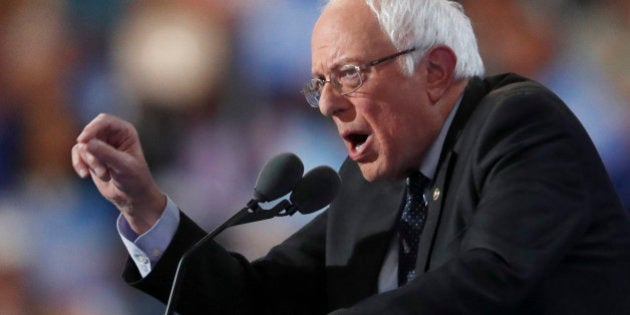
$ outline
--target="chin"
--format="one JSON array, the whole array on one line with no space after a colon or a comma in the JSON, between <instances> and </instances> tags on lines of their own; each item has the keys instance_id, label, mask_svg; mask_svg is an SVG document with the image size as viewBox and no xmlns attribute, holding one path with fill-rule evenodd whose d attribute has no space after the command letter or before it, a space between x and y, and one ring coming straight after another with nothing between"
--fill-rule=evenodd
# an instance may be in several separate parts
<instances>
[{"instance_id":1,"label":"chin","mask_svg":"<svg viewBox=\"0 0 630 315\"><path fill-rule=\"evenodd\" d=\"M396 177L388 168L378 163L372 162L370 163L359 163L359 167L364 178L366 180L369 182L380 180L392 179Z\"/></svg>"},{"instance_id":2,"label":"chin","mask_svg":"<svg viewBox=\"0 0 630 315\"><path fill-rule=\"evenodd\" d=\"M373 182L378 179L380 178L373 176L373 174L362 171L362 174L365 180L369 182Z\"/></svg>"},{"instance_id":3,"label":"chin","mask_svg":"<svg viewBox=\"0 0 630 315\"><path fill-rule=\"evenodd\" d=\"M370 162L358 162L358 165L363 176L368 182L372 182L380 180L393 180L395 181L403 179L407 177L410 169L417 169L420 167L411 167L413 168L406 167L396 162L400 162L396 160L393 161L389 160L390 163L381 159L377 159Z\"/></svg>"}]
</instances>

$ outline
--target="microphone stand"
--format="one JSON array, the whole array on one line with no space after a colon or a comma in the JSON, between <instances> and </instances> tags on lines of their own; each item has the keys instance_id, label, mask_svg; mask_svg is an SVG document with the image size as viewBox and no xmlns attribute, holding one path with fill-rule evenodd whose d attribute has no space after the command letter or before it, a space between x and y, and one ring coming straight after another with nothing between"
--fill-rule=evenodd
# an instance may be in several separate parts
<instances>
[{"instance_id":1,"label":"microphone stand","mask_svg":"<svg viewBox=\"0 0 630 315\"><path fill-rule=\"evenodd\" d=\"M177 302L185 271L184 265L188 257L199 248L215 237L224 230L229 227L251 222L259 221L271 218L277 216L281 216L292 215L297 211L296 207L287 200L283 200L271 209L265 209L261 208L256 200L254 198L248 202L247 206L242 209L226 221L221 225L205 236L184 253L180 259L175 274L170 292L165 315L170 315L174 314L175 305Z\"/></svg>"}]
</instances>

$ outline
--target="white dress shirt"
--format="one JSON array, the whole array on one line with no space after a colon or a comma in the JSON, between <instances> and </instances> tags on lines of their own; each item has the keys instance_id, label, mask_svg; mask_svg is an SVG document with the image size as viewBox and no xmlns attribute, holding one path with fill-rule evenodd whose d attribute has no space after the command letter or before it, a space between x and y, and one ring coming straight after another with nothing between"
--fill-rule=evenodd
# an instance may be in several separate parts
<instances>
[{"instance_id":1,"label":"white dress shirt","mask_svg":"<svg viewBox=\"0 0 630 315\"><path fill-rule=\"evenodd\" d=\"M141 235L139 235L132 230L123 216L119 215L117 222L117 226L118 232L130 256L137 266L142 277L148 275L170 243L176 232L180 219L179 209L171 199L167 197L167 204L160 218L151 229Z\"/></svg>"}]
</instances>

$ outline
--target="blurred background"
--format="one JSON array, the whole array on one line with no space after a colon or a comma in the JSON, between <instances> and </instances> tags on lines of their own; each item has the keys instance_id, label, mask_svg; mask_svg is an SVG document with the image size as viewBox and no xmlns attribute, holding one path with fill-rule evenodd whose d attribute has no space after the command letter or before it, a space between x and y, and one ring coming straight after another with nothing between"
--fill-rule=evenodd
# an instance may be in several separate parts
<instances>
[{"instance_id":1,"label":"blurred background","mask_svg":"<svg viewBox=\"0 0 630 315\"><path fill-rule=\"evenodd\" d=\"M310 76L310 32L323 4L322 0L0 0L0 314L159 314L165 306L125 285L120 277L126 254L115 228L116 210L97 193L90 180L79 180L71 170L70 149L82 127L99 113L106 112L130 120L138 128L145 152L157 182L181 208L208 230L217 226L249 201L258 171L270 157L291 150L301 157L307 170L322 164L338 168L347 154L332 123L308 107L298 90ZM630 51L630 2L623 0L461 0L473 22L489 74L512 71L537 79L560 95L582 121L592 137L627 208L630 208ZM228 247L255 259L309 220L312 215L252 224L227 230L219 240Z\"/></svg>"}]
</instances>

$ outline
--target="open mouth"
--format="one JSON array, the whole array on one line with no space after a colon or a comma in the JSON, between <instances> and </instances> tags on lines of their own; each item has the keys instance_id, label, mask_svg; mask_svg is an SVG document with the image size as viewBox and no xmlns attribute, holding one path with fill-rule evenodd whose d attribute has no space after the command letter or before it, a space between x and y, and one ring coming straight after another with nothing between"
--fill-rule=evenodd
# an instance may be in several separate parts
<instances>
[{"instance_id":1,"label":"open mouth","mask_svg":"<svg viewBox=\"0 0 630 315\"><path fill-rule=\"evenodd\" d=\"M345 139L350 143L352 148L356 151L360 151L367 140L369 136L368 134L363 134L353 133L346 136Z\"/></svg>"}]
</instances>

